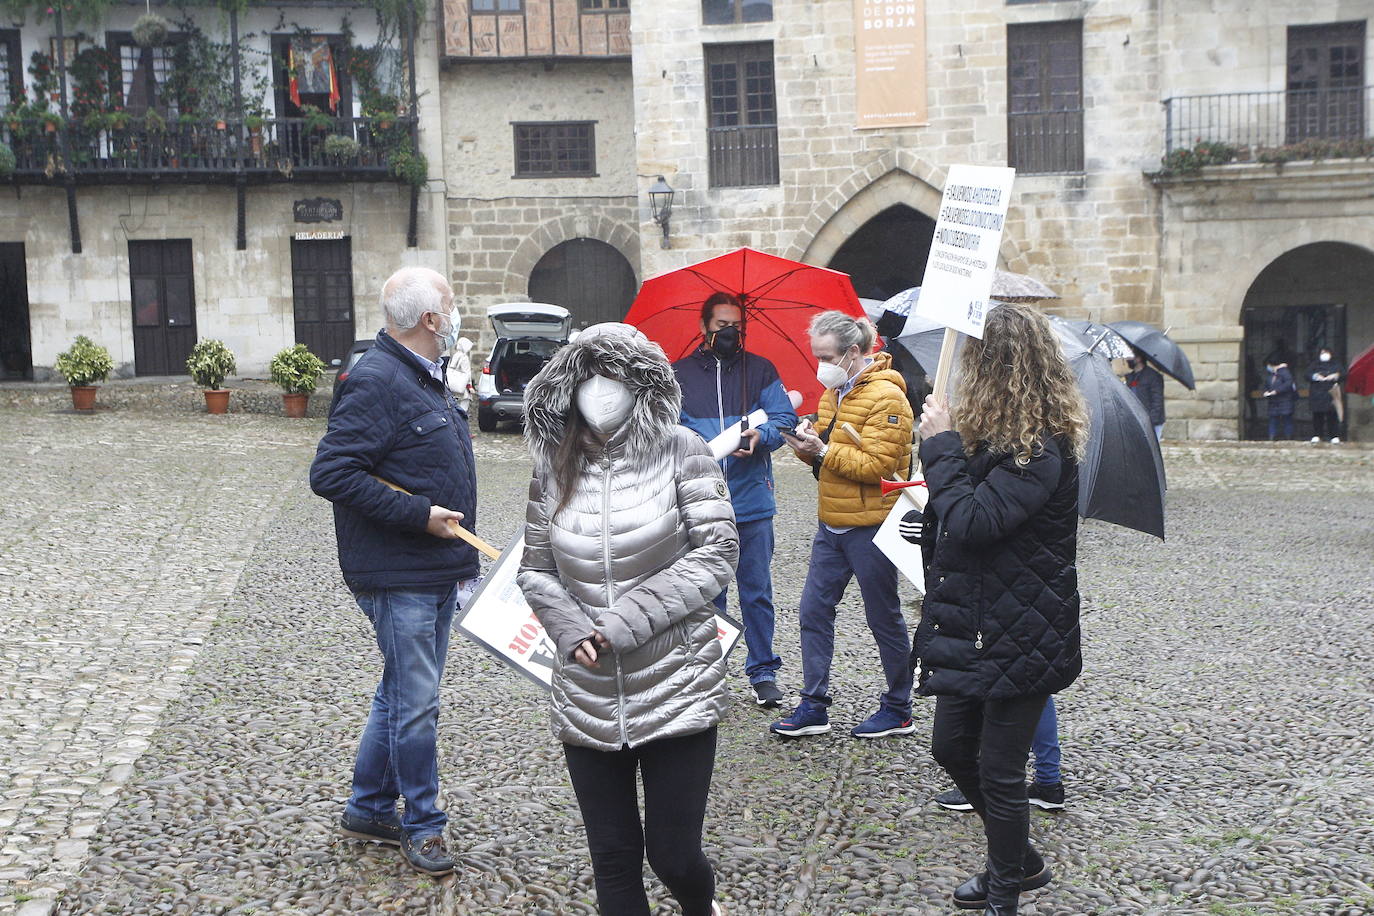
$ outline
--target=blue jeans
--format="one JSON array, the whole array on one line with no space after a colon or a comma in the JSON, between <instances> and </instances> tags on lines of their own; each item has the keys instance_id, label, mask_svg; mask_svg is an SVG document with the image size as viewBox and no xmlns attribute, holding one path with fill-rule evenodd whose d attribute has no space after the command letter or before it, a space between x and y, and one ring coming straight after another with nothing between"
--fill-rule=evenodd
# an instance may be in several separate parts
<instances>
[{"instance_id":1,"label":"blue jeans","mask_svg":"<svg viewBox=\"0 0 1374 916\"><path fill-rule=\"evenodd\" d=\"M881 705L906 718L910 714L913 674L910 664L911 643L898 598L898 573L893 563L872 543L879 526L858 527L837 535L820 524L814 539L808 572L799 608L803 678L802 698L823 706L830 705L829 677L834 647L836 608L851 578L857 577L864 604L867 624L876 642L888 689L880 698Z\"/></svg>"},{"instance_id":2,"label":"blue jeans","mask_svg":"<svg viewBox=\"0 0 1374 916\"><path fill-rule=\"evenodd\" d=\"M1041 785L1053 785L1061 782L1061 751L1058 738L1057 715L1053 696L1049 696L1033 736L1031 749L1034 760L1034 781Z\"/></svg>"},{"instance_id":3,"label":"blue jeans","mask_svg":"<svg viewBox=\"0 0 1374 916\"><path fill-rule=\"evenodd\" d=\"M448 816L438 808L437 725L439 705L438 691L448 647L450 626L456 603L457 585L447 587L378 589L354 593L356 601L372 623L384 661L383 676L374 695L369 716L357 753L348 813L365 818L394 823L397 797L406 798L402 828L411 838L442 833Z\"/></svg>"},{"instance_id":4,"label":"blue jeans","mask_svg":"<svg viewBox=\"0 0 1374 916\"><path fill-rule=\"evenodd\" d=\"M1279 431L1282 426L1282 439L1292 439L1294 431L1294 424L1293 415L1291 414L1275 415L1271 414L1268 419L1268 437L1270 441L1280 438Z\"/></svg>"},{"instance_id":5,"label":"blue jeans","mask_svg":"<svg viewBox=\"0 0 1374 916\"><path fill-rule=\"evenodd\" d=\"M739 555L736 579L747 653L745 672L751 684L774 680L782 661L773 651L775 620L771 580L771 563L774 547L772 517L739 524ZM727 588L714 599L715 606L722 612L726 611Z\"/></svg>"}]
</instances>

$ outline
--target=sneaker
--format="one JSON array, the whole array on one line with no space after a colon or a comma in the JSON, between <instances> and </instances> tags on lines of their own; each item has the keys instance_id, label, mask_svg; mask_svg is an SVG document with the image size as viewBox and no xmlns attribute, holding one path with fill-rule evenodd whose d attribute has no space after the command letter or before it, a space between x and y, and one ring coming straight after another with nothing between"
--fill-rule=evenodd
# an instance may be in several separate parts
<instances>
[{"instance_id":1,"label":"sneaker","mask_svg":"<svg viewBox=\"0 0 1374 916\"><path fill-rule=\"evenodd\" d=\"M916 727L909 715L905 716L887 708L883 707L851 730L851 736L858 738L878 738L894 735L906 735L914 733Z\"/></svg>"},{"instance_id":2,"label":"sneaker","mask_svg":"<svg viewBox=\"0 0 1374 916\"><path fill-rule=\"evenodd\" d=\"M831 727L825 707L803 700L791 714L771 724L770 731L780 736L795 737L819 734L830 731Z\"/></svg>"},{"instance_id":3,"label":"sneaker","mask_svg":"<svg viewBox=\"0 0 1374 916\"><path fill-rule=\"evenodd\" d=\"M725 916L725 909L716 901L712 901L711 908L711 916Z\"/></svg>"},{"instance_id":4,"label":"sneaker","mask_svg":"<svg viewBox=\"0 0 1374 916\"><path fill-rule=\"evenodd\" d=\"M962 812L966 812L974 810L972 805L957 787L936 795L933 800L936 804L949 810Z\"/></svg>"},{"instance_id":5,"label":"sneaker","mask_svg":"<svg viewBox=\"0 0 1374 916\"><path fill-rule=\"evenodd\" d=\"M1317 443L1321 440L1316 436L1312 436L1310 440L1311 443Z\"/></svg>"},{"instance_id":6,"label":"sneaker","mask_svg":"<svg viewBox=\"0 0 1374 916\"><path fill-rule=\"evenodd\" d=\"M343 836L396 846L400 846L402 833L401 826L398 820L388 821L379 821L357 816L345 811L340 820L340 831Z\"/></svg>"},{"instance_id":7,"label":"sneaker","mask_svg":"<svg viewBox=\"0 0 1374 916\"><path fill-rule=\"evenodd\" d=\"M774 680L765 680L751 685L757 706L771 709L779 707L783 699L783 695Z\"/></svg>"},{"instance_id":8,"label":"sneaker","mask_svg":"<svg viewBox=\"0 0 1374 916\"><path fill-rule=\"evenodd\" d=\"M1046 810L1059 810L1065 808L1065 795L1062 783L1043 785L1033 781L1027 788L1027 795L1029 803Z\"/></svg>"},{"instance_id":9,"label":"sneaker","mask_svg":"<svg viewBox=\"0 0 1374 916\"><path fill-rule=\"evenodd\" d=\"M1339 437L1333 437L1330 439L1330 443L1335 444L1340 444L1341 441Z\"/></svg>"},{"instance_id":10,"label":"sneaker","mask_svg":"<svg viewBox=\"0 0 1374 916\"><path fill-rule=\"evenodd\" d=\"M412 868L421 873L436 876L447 875L455 870L456 865L454 860L447 850L442 835L437 834L415 837L403 837L400 845L403 855Z\"/></svg>"}]
</instances>

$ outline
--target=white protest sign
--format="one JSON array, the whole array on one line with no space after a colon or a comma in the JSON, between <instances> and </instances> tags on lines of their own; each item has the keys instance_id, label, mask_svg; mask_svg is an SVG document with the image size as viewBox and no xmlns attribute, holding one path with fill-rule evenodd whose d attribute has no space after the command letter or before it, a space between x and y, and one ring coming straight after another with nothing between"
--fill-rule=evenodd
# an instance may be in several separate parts
<instances>
[{"instance_id":1,"label":"white protest sign","mask_svg":"<svg viewBox=\"0 0 1374 916\"><path fill-rule=\"evenodd\" d=\"M1015 172L1013 168L954 165L949 170L915 314L962 333L981 339Z\"/></svg>"},{"instance_id":2,"label":"white protest sign","mask_svg":"<svg viewBox=\"0 0 1374 916\"><path fill-rule=\"evenodd\" d=\"M516 580L518 570L524 550L523 535L507 546L492 566L467 604L455 617L453 625L459 631L518 672L546 688L550 688L556 663L556 647L526 602ZM727 616L716 613L717 636L721 641L723 654L728 655L742 635L742 626Z\"/></svg>"},{"instance_id":3,"label":"white protest sign","mask_svg":"<svg viewBox=\"0 0 1374 916\"><path fill-rule=\"evenodd\" d=\"M929 493L923 485L901 489L898 499L875 535L873 542L901 573L923 593L925 584L923 562L919 541L924 508Z\"/></svg>"}]
</instances>

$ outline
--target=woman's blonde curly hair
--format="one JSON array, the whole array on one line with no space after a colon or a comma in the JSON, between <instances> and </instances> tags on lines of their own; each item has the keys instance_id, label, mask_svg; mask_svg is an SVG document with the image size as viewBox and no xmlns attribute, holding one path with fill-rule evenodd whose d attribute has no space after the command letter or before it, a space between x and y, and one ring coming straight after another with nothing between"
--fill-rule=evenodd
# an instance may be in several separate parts
<instances>
[{"instance_id":1,"label":"woman's blonde curly hair","mask_svg":"<svg viewBox=\"0 0 1374 916\"><path fill-rule=\"evenodd\" d=\"M1044 314L1025 304L1003 303L989 311L982 339L967 339L960 362L959 398L953 413L954 425L970 454L982 445L995 452L1012 453L1018 465L1024 465L1039 451L1042 438L1062 435L1069 441L1075 460L1082 460L1088 436L1089 419L1086 405L1056 336Z\"/></svg>"}]
</instances>

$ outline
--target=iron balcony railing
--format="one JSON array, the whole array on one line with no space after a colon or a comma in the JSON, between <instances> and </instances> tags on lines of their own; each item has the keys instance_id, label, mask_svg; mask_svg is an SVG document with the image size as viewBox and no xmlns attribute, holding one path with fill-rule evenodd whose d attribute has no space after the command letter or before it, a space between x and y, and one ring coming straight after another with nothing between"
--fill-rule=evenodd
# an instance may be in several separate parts
<instances>
[{"instance_id":1,"label":"iron balcony railing","mask_svg":"<svg viewBox=\"0 0 1374 916\"><path fill-rule=\"evenodd\" d=\"M1009 163L1022 174L1045 173L1080 172L1084 169L1083 137L1083 109L1078 109L1008 113Z\"/></svg>"},{"instance_id":2,"label":"iron balcony railing","mask_svg":"<svg viewBox=\"0 0 1374 916\"><path fill-rule=\"evenodd\" d=\"M709 181L711 187L734 187L775 185L779 183L777 126L748 126L744 127L708 127L709 165Z\"/></svg>"},{"instance_id":3,"label":"iron balcony railing","mask_svg":"<svg viewBox=\"0 0 1374 916\"><path fill-rule=\"evenodd\" d=\"M1274 151L1314 141L1331 141L1327 158L1374 153L1374 146L1359 142L1371 140L1370 124L1374 122L1374 87L1315 89L1231 93L1175 97L1165 100L1166 123L1165 134L1166 156L1178 150L1192 149L1200 143L1228 145L1244 158L1262 158L1262 151Z\"/></svg>"},{"instance_id":4,"label":"iron balcony railing","mask_svg":"<svg viewBox=\"0 0 1374 916\"><path fill-rule=\"evenodd\" d=\"M78 122L48 130L44 125L0 120L0 137L16 155L15 182L24 183L60 181L72 176L81 183L93 183L163 179L210 182L244 173L261 180L350 178L364 180L383 180L392 177L390 156L398 149L408 149L412 119L332 118L327 126L302 118L266 119L250 128L246 118L188 123L178 120L151 127L144 117L132 117L117 125L92 128ZM326 140L333 135L350 138L357 146L340 152L336 144L327 152Z\"/></svg>"}]
</instances>

